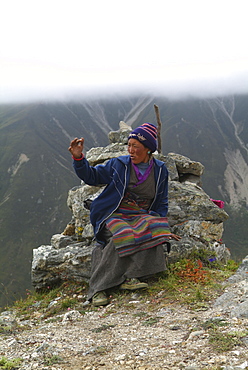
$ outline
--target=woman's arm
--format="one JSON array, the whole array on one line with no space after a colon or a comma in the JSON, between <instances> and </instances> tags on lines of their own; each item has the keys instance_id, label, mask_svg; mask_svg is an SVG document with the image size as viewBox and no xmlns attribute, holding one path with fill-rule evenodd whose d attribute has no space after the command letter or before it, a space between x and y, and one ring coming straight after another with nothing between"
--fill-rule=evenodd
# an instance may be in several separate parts
<instances>
[{"instance_id":1,"label":"woman's arm","mask_svg":"<svg viewBox=\"0 0 248 370\"><path fill-rule=\"evenodd\" d=\"M89 163L86 158L82 158L81 160L75 160L74 158L73 165L74 169L78 177L82 180L87 184L92 186L105 185L110 183L112 179L112 173L111 160L109 160L106 164L102 165L100 164L94 167L89 165Z\"/></svg>"},{"instance_id":2,"label":"woman's arm","mask_svg":"<svg viewBox=\"0 0 248 370\"><path fill-rule=\"evenodd\" d=\"M82 153L84 145L84 138L80 139L76 138L72 140L68 149L72 155L73 159L73 166L78 177L86 183L86 184L95 186L105 184L109 184L111 180L112 176L112 170L110 162L105 165L90 166L87 160Z\"/></svg>"}]
</instances>

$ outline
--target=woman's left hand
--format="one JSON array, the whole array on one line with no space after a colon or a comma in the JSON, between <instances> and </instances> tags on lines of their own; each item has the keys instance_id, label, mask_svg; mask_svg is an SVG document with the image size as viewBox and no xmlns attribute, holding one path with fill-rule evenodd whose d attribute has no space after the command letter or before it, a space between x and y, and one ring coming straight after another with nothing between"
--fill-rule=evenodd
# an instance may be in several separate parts
<instances>
[{"instance_id":1,"label":"woman's left hand","mask_svg":"<svg viewBox=\"0 0 248 370\"><path fill-rule=\"evenodd\" d=\"M170 239L174 239L178 241L182 238L181 237L175 234L171 234L169 238Z\"/></svg>"}]
</instances>

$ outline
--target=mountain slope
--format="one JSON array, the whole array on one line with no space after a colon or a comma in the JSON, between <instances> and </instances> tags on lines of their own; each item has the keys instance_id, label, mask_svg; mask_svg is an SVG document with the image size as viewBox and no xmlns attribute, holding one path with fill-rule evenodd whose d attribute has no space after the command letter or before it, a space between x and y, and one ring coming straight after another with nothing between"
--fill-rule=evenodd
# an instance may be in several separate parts
<instances>
[{"instance_id":1,"label":"mountain slope","mask_svg":"<svg viewBox=\"0 0 248 370\"><path fill-rule=\"evenodd\" d=\"M0 106L0 169L1 173L0 188L0 223L1 227L0 244L1 253L0 272L0 305L9 300L15 299L19 294L24 294L26 288L30 288L30 269L32 257L32 250L42 244L50 244L51 235L62 231L71 218L71 213L68 208L66 202L69 189L81 183L74 173L70 154L67 150L71 139L77 136L85 138L85 150L93 146L104 146L108 144L108 139L107 135L109 131L118 129L119 120L126 116L140 99L135 99L131 102L127 101L119 104L108 102L89 101L82 104L77 103L59 104L39 104L15 106Z\"/></svg>"},{"instance_id":2,"label":"mountain slope","mask_svg":"<svg viewBox=\"0 0 248 370\"><path fill-rule=\"evenodd\" d=\"M155 122L154 103L159 106L162 123L162 147L163 153L173 152L185 155L204 164L203 188L213 198L225 200L228 204L228 210L232 217L226 224L225 242L238 258L244 257L247 246L244 229L248 202L248 162L247 158L248 128L248 114L247 110L248 96L232 96L206 100L196 99L189 99L181 101L170 101L162 97L140 96L138 97L118 97L62 103L0 106L0 225L1 229L0 240L1 259L0 266L0 305L7 300L11 300L19 294L24 294L26 288L30 288L30 265L32 258L32 249L42 244L50 244L50 239L53 234L61 232L70 220L71 214L66 204L67 194L69 189L80 184L71 166L71 157L67 149L72 138L84 136L85 140L85 151L94 146L104 146L108 144L107 132L118 129L119 121L123 120L134 127L144 122ZM234 239L232 229L233 217L236 223L235 233L240 230ZM236 210L242 203L242 213Z\"/></svg>"}]
</instances>

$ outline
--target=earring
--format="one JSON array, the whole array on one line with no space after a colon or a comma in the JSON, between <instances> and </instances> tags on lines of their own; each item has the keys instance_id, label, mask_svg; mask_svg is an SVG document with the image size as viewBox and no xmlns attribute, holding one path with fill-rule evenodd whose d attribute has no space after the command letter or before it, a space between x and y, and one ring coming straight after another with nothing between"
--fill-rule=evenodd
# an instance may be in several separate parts
<instances>
[{"instance_id":1,"label":"earring","mask_svg":"<svg viewBox=\"0 0 248 370\"><path fill-rule=\"evenodd\" d=\"M146 153L151 154L151 152L149 151Z\"/></svg>"}]
</instances>

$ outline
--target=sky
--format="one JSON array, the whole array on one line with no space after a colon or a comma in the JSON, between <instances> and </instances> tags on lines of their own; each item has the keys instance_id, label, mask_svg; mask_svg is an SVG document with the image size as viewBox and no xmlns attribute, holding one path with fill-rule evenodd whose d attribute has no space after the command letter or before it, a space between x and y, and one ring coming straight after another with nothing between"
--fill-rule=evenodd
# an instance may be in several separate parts
<instances>
[{"instance_id":1,"label":"sky","mask_svg":"<svg viewBox=\"0 0 248 370\"><path fill-rule=\"evenodd\" d=\"M247 0L155 0L151 1L131 0L120 1L106 0L0 0L0 103L24 102L28 101L68 99L79 96L100 96L108 94L130 94L134 93L161 94L173 98L189 95L206 96L235 93L248 93Z\"/></svg>"}]
</instances>

